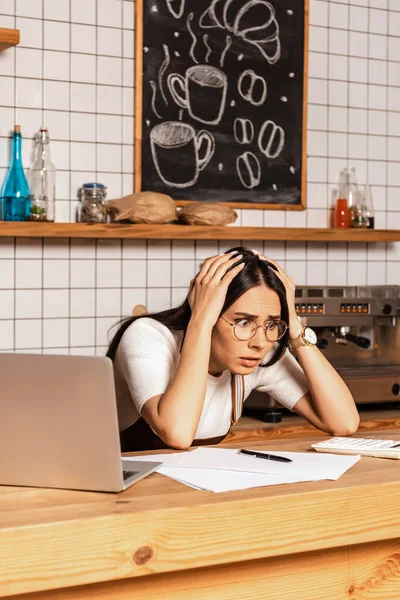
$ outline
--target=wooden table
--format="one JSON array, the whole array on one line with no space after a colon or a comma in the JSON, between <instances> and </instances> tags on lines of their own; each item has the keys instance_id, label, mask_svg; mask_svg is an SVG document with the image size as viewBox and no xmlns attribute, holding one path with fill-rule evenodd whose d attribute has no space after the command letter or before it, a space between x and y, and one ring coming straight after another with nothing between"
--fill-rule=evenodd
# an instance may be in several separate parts
<instances>
[{"instance_id":1,"label":"wooden table","mask_svg":"<svg viewBox=\"0 0 400 600\"><path fill-rule=\"evenodd\" d=\"M0 487L0 597L12 597L16 600L240 600L332 600L353 599L400 600L400 461L364 457L338 480L273 486L219 494L197 491L155 473L121 494L109 494L8 487ZM240 428L232 433L224 446L237 447L246 443L246 447L307 451L311 442L321 438L323 434L305 425L292 426L263 431L261 421L259 430ZM376 429L378 437L400 437L399 420L386 418L362 422L359 436Z\"/></svg>"}]
</instances>

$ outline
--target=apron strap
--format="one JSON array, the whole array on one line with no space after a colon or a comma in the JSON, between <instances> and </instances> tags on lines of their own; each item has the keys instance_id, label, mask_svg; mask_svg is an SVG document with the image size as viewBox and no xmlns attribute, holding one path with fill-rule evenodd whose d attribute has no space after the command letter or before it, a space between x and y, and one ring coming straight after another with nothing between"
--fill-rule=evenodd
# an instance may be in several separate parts
<instances>
[{"instance_id":1,"label":"apron strap","mask_svg":"<svg viewBox=\"0 0 400 600\"><path fill-rule=\"evenodd\" d=\"M132 425L120 433L121 452L127 452L166 449L171 448L161 440L153 431L142 417ZM224 435L212 438L193 440L192 446L209 445L217 444L225 438L229 432L229 429Z\"/></svg>"},{"instance_id":2,"label":"apron strap","mask_svg":"<svg viewBox=\"0 0 400 600\"><path fill-rule=\"evenodd\" d=\"M231 426L235 425L241 416L243 408L245 391L245 386L244 379L243 375L232 374L231 378L232 398L232 405Z\"/></svg>"}]
</instances>

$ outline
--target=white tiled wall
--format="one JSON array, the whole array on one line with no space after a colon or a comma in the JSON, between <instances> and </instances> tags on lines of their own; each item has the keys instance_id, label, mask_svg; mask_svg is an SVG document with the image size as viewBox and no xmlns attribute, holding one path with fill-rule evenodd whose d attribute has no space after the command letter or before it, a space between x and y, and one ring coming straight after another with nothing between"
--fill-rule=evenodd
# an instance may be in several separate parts
<instances>
[{"instance_id":1,"label":"white tiled wall","mask_svg":"<svg viewBox=\"0 0 400 600\"><path fill-rule=\"evenodd\" d=\"M109 198L132 192L133 139L134 1L127 0L0 0L0 27L18 27L21 31L21 44L0 54L0 185L9 163L9 133L15 122L21 125L24 138L23 165L30 166L33 133L43 124L50 130L52 155L57 169L56 220L73 222L77 189L83 182L97 180L107 185ZM236 225L325 227L330 221L332 200L340 169L348 162L356 167L360 184L368 181L373 187L376 210L376 228L400 228L400 0L310 0L309 70L308 209L303 212L241 210ZM0 350L87 353L103 353L107 343L107 329L122 316L128 315L135 304L146 304L153 311L181 301L201 259L233 246L238 242L55 240L0 239ZM277 259L298 284L328 285L400 283L400 244L252 243L254 247Z\"/></svg>"}]
</instances>

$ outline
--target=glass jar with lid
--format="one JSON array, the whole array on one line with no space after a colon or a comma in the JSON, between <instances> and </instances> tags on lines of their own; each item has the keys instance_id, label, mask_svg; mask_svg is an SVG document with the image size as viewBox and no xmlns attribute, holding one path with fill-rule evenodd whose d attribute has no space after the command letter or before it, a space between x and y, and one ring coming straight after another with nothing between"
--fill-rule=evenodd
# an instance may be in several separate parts
<instances>
[{"instance_id":1,"label":"glass jar with lid","mask_svg":"<svg viewBox=\"0 0 400 600\"><path fill-rule=\"evenodd\" d=\"M105 201L107 193L107 189L102 183L84 183L78 191L78 198L80 201L77 211L77 222L94 223L108 223L108 213Z\"/></svg>"}]
</instances>

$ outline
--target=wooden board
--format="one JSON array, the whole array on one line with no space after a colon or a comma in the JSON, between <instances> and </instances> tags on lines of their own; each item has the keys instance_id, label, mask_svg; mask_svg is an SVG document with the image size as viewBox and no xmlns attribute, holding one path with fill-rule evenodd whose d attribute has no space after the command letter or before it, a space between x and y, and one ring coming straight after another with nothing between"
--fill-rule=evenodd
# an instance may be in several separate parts
<instances>
[{"instance_id":1,"label":"wooden board","mask_svg":"<svg viewBox=\"0 0 400 600\"><path fill-rule=\"evenodd\" d=\"M170 0L157 4L136 0L135 135L135 191L150 190L170 194L180 205L188 201L221 201L237 207L302 210L305 206L306 178L308 0L299 0L294 8L290 0Z\"/></svg>"},{"instance_id":2,"label":"wooden board","mask_svg":"<svg viewBox=\"0 0 400 600\"><path fill-rule=\"evenodd\" d=\"M13 596L14 600L132 600L255 600L350 600L398 600L400 593L399 568L400 540L385 541L297 554L294 547L292 555L254 561L245 561L238 563L128 580L43 592Z\"/></svg>"},{"instance_id":3,"label":"wooden board","mask_svg":"<svg viewBox=\"0 0 400 600\"><path fill-rule=\"evenodd\" d=\"M273 564L280 574L274 585L282 585L281 598L322 600L317 595L319 581L332 582L332 595L321 596L338 600L352 586L362 586L381 562L388 565L397 560L400 531L398 508L400 485L399 461L364 457L338 480L271 486L221 494L193 490L158 474L152 475L121 494L107 494L5 487L0 487L0 597L95 584L92 595L89 588L58 596L50 594L47 598L106 598L110 599L148 598L151 592L162 599L189 599L192 586L204 600L211 585L221 590L218 598L276 598L268 589L263 597L257 594L258 586L266 585L266 580L257 579L252 589L252 574L257 563L273 578ZM266 437L250 444L254 448L307 451L320 432L307 438L273 440ZM315 565L315 579L310 576L306 581L316 583L314 595L306 596L306 589L287 588L281 578L287 564L300 576L302 569L312 571ZM235 571L248 582L248 595L234 596ZM356 547L353 565L347 548L368 543L364 556L358 553L360 546ZM390 575L379 578L384 591L390 592ZM334 548L345 548L341 560L334 561ZM349 579L337 580L339 566L342 559L342 573L349 573ZM398 437L398 430L391 429L377 437ZM110 594L102 585L113 580L122 580L110 587ZM321 558L321 573L319 577L317 555ZM223 445L241 448L241 442ZM209 569L203 580L201 569ZM376 542L384 542L379 551ZM382 592L381 598L392 597ZM350 587L341 587L347 580Z\"/></svg>"},{"instance_id":4,"label":"wooden board","mask_svg":"<svg viewBox=\"0 0 400 600\"><path fill-rule=\"evenodd\" d=\"M150 225L114 224L57 223L4 222L0 222L0 237L90 238L127 239L172 239L215 240L259 240L282 241L339 242L393 242L400 241L400 230L338 229L243 227L221 227L177 225Z\"/></svg>"}]
</instances>

